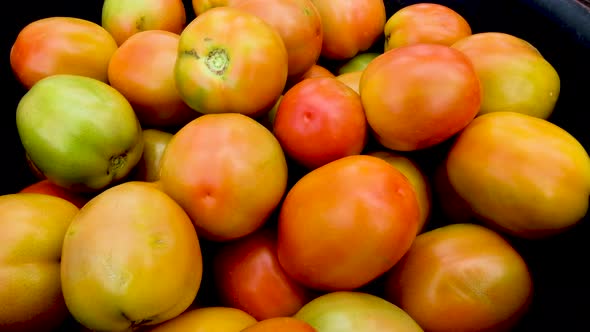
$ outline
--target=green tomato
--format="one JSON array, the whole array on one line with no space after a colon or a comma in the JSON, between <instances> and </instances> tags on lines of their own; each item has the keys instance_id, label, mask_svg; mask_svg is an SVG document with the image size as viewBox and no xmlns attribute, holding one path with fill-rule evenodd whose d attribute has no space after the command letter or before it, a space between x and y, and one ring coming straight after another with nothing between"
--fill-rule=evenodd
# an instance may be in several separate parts
<instances>
[{"instance_id":1,"label":"green tomato","mask_svg":"<svg viewBox=\"0 0 590 332\"><path fill-rule=\"evenodd\" d=\"M379 53L363 53L359 54L352 58L338 69L338 74L340 75L346 73L364 70L369 63L375 58L381 54Z\"/></svg>"},{"instance_id":2,"label":"green tomato","mask_svg":"<svg viewBox=\"0 0 590 332\"><path fill-rule=\"evenodd\" d=\"M16 118L18 132L24 148L30 160L45 177L55 184L76 191L99 191L119 180L123 179L139 161L143 150L142 129L132 107L122 94L107 84L92 78L74 75L53 75L38 81L21 99L17 107Z\"/></svg>"}]
</instances>

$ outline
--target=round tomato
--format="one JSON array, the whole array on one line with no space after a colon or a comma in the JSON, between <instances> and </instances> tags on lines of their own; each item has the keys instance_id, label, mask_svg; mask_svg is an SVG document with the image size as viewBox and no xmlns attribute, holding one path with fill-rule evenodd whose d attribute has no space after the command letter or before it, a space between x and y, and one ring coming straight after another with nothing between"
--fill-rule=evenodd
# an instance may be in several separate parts
<instances>
[{"instance_id":1,"label":"round tomato","mask_svg":"<svg viewBox=\"0 0 590 332\"><path fill-rule=\"evenodd\" d=\"M285 87L285 92L292 88L296 84L306 79L312 78L327 77L334 78L335 76L333 73L324 67L317 64L314 64L305 72L301 75L297 76L289 77L287 83Z\"/></svg>"},{"instance_id":2,"label":"round tomato","mask_svg":"<svg viewBox=\"0 0 590 332\"><path fill-rule=\"evenodd\" d=\"M418 324L427 331L438 332L449 331L507 331L527 309L532 293L532 280L525 262L515 249L498 234L481 226L470 224L456 224L446 226L418 235L409 251L386 277L386 298L399 306L415 319Z\"/></svg>"},{"instance_id":3,"label":"round tomato","mask_svg":"<svg viewBox=\"0 0 590 332\"><path fill-rule=\"evenodd\" d=\"M72 17L49 17L32 22L23 28L19 33L11 49L10 56L10 64L18 80L28 89L41 79L57 74L69 74L85 76L99 80L103 82L108 82L107 72L110 59L117 48L117 44L109 32L94 22Z\"/></svg>"},{"instance_id":4,"label":"round tomato","mask_svg":"<svg viewBox=\"0 0 590 332\"><path fill-rule=\"evenodd\" d=\"M361 331L382 332L423 332L422 328L405 312L395 305L379 297L361 292L339 291L323 295L307 303L294 317L304 321L311 325L319 332L357 332Z\"/></svg>"},{"instance_id":5,"label":"round tomato","mask_svg":"<svg viewBox=\"0 0 590 332\"><path fill-rule=\"evenodd\" d=\"M321 54L326 58L339 60L352 58L358 53L369 49L383 33L386 20L386 12L383 0L359 0L337 1L312 0L319 12L321 17L323 28L323 42Z\"/></svg>"},{"instance_id":6,"label":"round tomato","mask_svg":"<svg viewBox=\"0 0 590 332\"><path fill-rule=\"evenodd\" d=\"M546 120L515 112L494 112L479 116L462 131L449 152L446 167L450 183L459 196L468 203L479 219L494 227L520 237L533 238L545 237L561 232L572 227L585 216L588 210L588 198L590 194L590 158L582 145L565 130Z\"/></svg>"},{"instance_id":7,"label":"round tomato","mask_svg":"<svg viewBox=\"0 0 590 332\"><path fill-rule=\"evenodd\" d=\"M476 115L480 107L482 95L479 79L471 62L464 54L448 46L433 44L417 44L394 49L383 54L373 60L364 71L360 83L360 94L368 122L377 140L384 146L392 150L407 151L427 148L443 142L464 128Z\"/></svg>"},{"instance_id":8,"label":"round tomato","mask_svg":"<svg viewBox=\"0 0 590 332\"><path fill-rule=\"evenodd\" d=\"M154 182L159 180L161 159L168 144L172 138L173 134L155 129L147 129L142 132L144 143L144 149L141 158L136 167L136 172L134 175L134 179L139 181Z\"/></svg>"},{"instance_id":9,"label":"round tomato","mask_svg":"<svg viewBox=\"0 0 590 332\"><path fill-rule=\"evenodd\" d=\"M246 328L253 325L257 322L253 317L238 309L223 307L209 307L205 308L193 309L183 313L179 316L160 325L149 332L241 332Z\"/></svg>"},{"instance_id":10,"label":"round tomato","mask_svg":"<svg viewBox=\"0 0 590 332\"><path fill-rule=\"evenodd\" d=\"M471 28L467 21L458 13L450 8L443 5L432 3L419 3L407 6L394 13L387 21L384 28L385 38L385 51L404 46L421 43L429 43L450 46L457 41L469 36L472 34Z\"/></svg>"},{"instance_id":11,"label":"round tomato","mask_svg":"<svg viewBox=\"0 0 590 332\"><path fill-rule=\"evenodd\" d=\"M168 144L161 161L160 172L160 183L163 189L185 209L195 223L200 235L218 241L237 239L255 231L263 224L280 203L287 186L287 163L280 144L269 130L251 118L237 113L203 115L190 123L177 132Z\"/></svg>"},{"instance_id":12,"label":"round tomato","mask_svg":"<svg viewBox=\"0 0 590 332\"><path fill-rule=\"evenodd\" d=\"M19 191L22 193L37 193L49 195L58 197L66 200L80 208L88 202L89 198L82 194L70 191L53 183L46 179L44 179L28 186Z\"/></svg>"},{"instance_id":13,"label":"round tomato","mask_svg":"<svg viewBox=\"0 0 590 332\"><path fill-rule=\"evenodd\" d=\"M290 316L297 312L301 307L311 299L311 294L302 286L296 283L289 277L285 273L278 262L276 250L276 236L274 232L265 229L223 246L214 258L214 272L218 293L223 304L232 307L244 310L258 320L280 317Z\"/></svg>"},{"instance_id":14,"label":"round tomato","mask_svg":"<svg viewBox=\"0 0 590 332\"><path fill-rule=\"evenodd\" d=\"M25 150L33 164L52 182L70 190L79 191L99 191L126 177L140 159L143 149L142 129L132 107L122 94L107 84L92 78L74 75L53 75L43 79L34 85L21 99L17 107L16 116L18 133Z\"/></svg>"},{"instance_id":15,"label":"round tomato","mask_svg":"<svg viewBox=\"0 0 590 332\"><path fill-rule=\"evenodd\" d=\"M277 317L261 321L243 330L242 332L278 332L276 331L285 332L318 332L312 326L302 320L291 317Z\"/></svg>"},{"instance_id":16,"label":"round tomato","mask_svg":"<svg viewBox=\"0 0 590 332\"><path fill-rule=\"evenodd\" d=\"M288 275L307 287L323 290L350 290L363 286L391 268L409 248L416 235L420 214L417 198L411 184L404 175L385 161L373 156L357 155L342 158L314 170L302 177L289 191L280 210L278 229L278 260Z\"/></svg>"},{"instance_id":17,"label":"round tomato","mask_svg":"<svg viewBox=\"0 0 590 332\"><path fill-rule=\"evenodd\" d=\"M255 15L232 7L218 7L201 14L186 27L181 34L175 70L175 82L182 99L193 109L203 114L218 113L240 113L251 116L258 116L268 111L274 104L283 91L288 73L288 57L287 50L279 33L272 27Z\"/></svg>"},{"instance_id":18,"label":"round tomato","mask_svg":"<svg viewBox=\"0 0 590 332\"><path fill-rule=\"evenodd\" d=\"M304 80L293 87L285 94L280 103L274 120L273 131L285 152L291 158L302 165L311 169L316 168L346 156L360 154L367 141L367 125L360 97L352 88L334 78L315 78Z\"/></svg>"},{"instance_id":19,"label":"round tomato","mask_svg":"<svg viewBox=\"0 0 590 332\"><path fill-rule=\"evenodd\" d=\"M105 0L102 9L102 13L101 24L114 38L119 46L130 37L135 34L143 31L152 30L157 30L168 31L176 34L180 34L184 28L186 23L186 14L183 2L182 0L146 0L142 1L130 0Z\"/></svg>"},{"instance_id":20,"label":"round tomato","mask_svg":"<svg viewBox=\"0 0 590 332\"><path fill-rule=\"evenodd\" d=\"M360 94L359 85L360 87L360 80L362 76L363 71L352 71L354 72L349 72L338 75L336 78L337 79L351 88L358 94Z\"/></svg>"},{"instance_id":21,"label":"round tomato","mask_svg":"<svg viewBox=\"0 0 590 332\"><path fill-rule=\"evenodd\" d=\"M339 66L338 73L340 75L352 72L363 71L370 62L382 53L362 53L355 56L340 67Z\"/></svg>"},{"instance_id":22,"label":"round tomato","mask_svg":"<svg viewBox=\"0 0 590 332\"><path fill-rule=\"evenodd\" d=\"M288 76L296 76L305 73L310 67L316 63L320 55L322 47L323 33L321 18L316 8L310 0L275 0L270 2L266 0L240 0L233 7L256 15L261 18L278 32L281 36L287 50L288 56Z\"/></svg>"}]
</instances>

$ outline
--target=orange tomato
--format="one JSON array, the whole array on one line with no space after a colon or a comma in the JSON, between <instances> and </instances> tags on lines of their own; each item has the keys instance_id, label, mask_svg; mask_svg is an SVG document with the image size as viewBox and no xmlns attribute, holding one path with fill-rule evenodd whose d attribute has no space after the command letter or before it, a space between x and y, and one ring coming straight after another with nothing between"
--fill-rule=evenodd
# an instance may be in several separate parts
<instances>
[{"instance_id":1,"label":"orange tomato","mask_svg":"<svg viewBox=\"0 0 590 332\"><path fill-rule=\"evenodd\" d=\"M312 298L308 290L295 282L285 274L277 259L276 246L276 234L270 230L264 229L246 237L225 245L218 251L213 260L213 267L218 293L223 304L232 307L243 310L259 320L293 315L306 303Z\"/></svg>"},{"instance_id":2,"label":"orange tomato","mask_svg":"<svg viewBox=\"0 0 590 332\"><path fill-rule=\"evenodd\" d=\"M142 125L156 127L183 126L199 114L193 110L181 99L175 84L174 69L180 37L175 33L159 30L150 30L134 34L121 45L113 55L108 68L109 84L123 94L133 107L136 114Z\"/></svg>"},{"instance_id":3,"label":"orange tomato","mask_svg":"<svg viewBox=\"0 0 590 332\"><path fill-rule=\"evenodd\" d=\"M240 332L244 329L255 324L257 321L253 317L238 309L223 307L209 307L189 310L149 331L152 332Z\"/></svg>"},{"instance_id":4,"label":"orange tomato","mask_svg":"<svg viewBox=\"0 0 590 332\"><path fill-rule=\"evenodd\" d=\"M89 198L82 194L70 191L69 190L55 184L46 179L44 179L30 185L19 191L22 193L37 193L49 195L61 198L66 200L73 204L79 208L85 205L89 200Z\"/></svg>"},{"instance_id":5,"label":"orange tomato","mask_svg":"<svg viewBox=\"0 0 590 332\"><path fill-rule=\"evenodd\" d=\"M70 17L50 17L31 22L20 31L11 49L10 56L10 64L18 80L28 89L41 79L56 74L72 74L90 77L104 82L108 82L107 72L110 59L117 48L117 44L109 32L96 23L82 19Z\"/></svg>"},{"instance_id":6,"label":"orange tomato","mask_svg":"<svg viewBox=\"0 0 590 332\"><path fill-rule=\"evenodd\" d=\"M269 319L257 322L257 323L241 331L244 332L275 332L279 331L284 332L316 332L317 330L307 323L301 320L295 318L289 317L278 317Z\"/></svg>"},{"instance_id":7,"label":"orange tomato","mask_svg":"<svg viewBox=\"0 0 590 332\"><path fill-rule=\"evenodd\" d=\"M302 177L287 194L279 214L277 251L279 262L288 275L307 287L323 290L351 290L367 284L394 266L409 248L416 235L420 214L417 198L411 184L404 175L385 161L373 156L357 155L342 158L314 170Z\"/></svg>"},{"instance_id":8,"label":"orange tomato","mask_svg":"<svg viewBox=\"0 0 590 332\"><path fill-rule=\"evenodd\" d=\"M287 155L297 162L311 170L343 157L361 153L367 141L367 125L360 97L352 88L334 78L315 78L302 81L289 90L283 97L279 105L274 121L273 132Z\"/></svg>"},{"instance_id":9,"label":"orange tomato","mask_svg":"<svg viewBox=\"0 0 590 332\"><path fill-rule=\"evenodd\" d=\"M446 226L418 235L410 249L405 256L386 277L386 292L385 298L398 305L412 317L424 330L433 332L454 331L507 331L527 309L532 293L532 281L525 261L511 245L498 234L484 227L472 224L455 224Z\"/></svg>"}]
</instances>

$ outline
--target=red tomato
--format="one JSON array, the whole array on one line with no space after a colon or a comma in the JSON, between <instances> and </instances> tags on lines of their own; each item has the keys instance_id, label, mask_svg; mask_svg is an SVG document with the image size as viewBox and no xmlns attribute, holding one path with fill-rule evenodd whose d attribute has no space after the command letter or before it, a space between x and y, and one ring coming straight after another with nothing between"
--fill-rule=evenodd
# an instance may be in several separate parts
<instances>
[{"instance_id":1,"label":"red tomato","mask_svg":"<svg viewBox=\"0 0 590 332\"><path fill-rule=\"evenodd\" d=\"M228 244L221 248L214 258L214 270L219 296L224 305L240 309L250 314L258 320L264 320L269 318L290 316L294 314L306 303L311 299L311 294L307 289L298 284L285 274L278 261L276 250L276 234L268 230L262 230L244 238Z\"/></svg>"},{"instance_id":2,"label":"red tomato","mask_svg":"<svg viewBox=\"0 0 590 332\"><path fill-rule=\"evenodd\" d=\"M244 332L309 332L316 332L317 330L307 323L301 320L295 318L289 317L277 317L257 322L257 323L241 331Z\"/></svg>"},{"instance_id":3,"label":"red tomato","mask_svg":"<svg viewBox=\"0 0 590 332\"><path fill-rule=\"evenodd\" d=\"M182 126L197 117L198 113L191 109L181 98L175 85L174 70L179 42L179 35L170 32L158 30L150 30L134 34L121 45L113 55L108 68L109 84L123 94L132 105L142 125L155 127Z\"/></svg>"},{"instance_id":4,"label":"red tomato","mask_svg":"<svg viewBox=\"0 0 590 332\"><path fill-rule=\"evenodd\" d=\"M24 193L37 193L50 195L62 198L70 202L79 208L83 206L88 202L90 198L84 196L84 195L70 191L53 183L46 179L32 184L24 188L19 192Z\"/></svg>"},{"instance_id":5,"label":"red tomato","mask_svg":"<svg viewBox=\"0 0 590 332\"><path fill-rule=\"evenodd\" d=\"M286 154L302 165L311 169L319 167L340 158L361 153L367 141L367 125L360 97L352 88L334 78L315 78L302 81L289 90L283 97L279 105L274 121L273 131L280 143Z\"/></svg>"},{"instance_id":6,"label":"red tomato","mask_svg":"<svg viewBox=\"0 0 590 332\"><path fill-rule=\"evenodd\" d=\"M181 34L177 60L175 67L176 86L183 100L193 109L203 114L218 113L239 113L255 117L261 115L271 109L285 87L288 71L288 54L281 36L275 29L253 14L231 7L218 7L206 11L190 23Z\"/></svg>"},{"instance_id":7,"label":"red tomato","mask_svg":"<svg viewBox=\"0 0 590 332\"><path fill-rule=\"evenodd\" d=\"M411 184L403 174L385 161L373 156L359 155L339 159L312 171L301 178L288 193L280 210L278 229L278 258L281 265L292 278L311 288L325 290L351 290L366 284L391 268L409 248L417 233L420 214L417 198Z\"/></svg>"},{"instance_id":8,"label":"red tomato","mask_svg":"<svg viewBox=\"0 0 590 332\"><path fill-rule=\"evenodd\" d=\"M300 75L306 72L318 60L322 48L323 32L321 18L316 8L310 0L275 0L270 2L266 0L240 0L233 7L256 15L261 18L279 32L286 47L288 55L288 75L293 76Z\"/></svg>"},{"instance_id":9,"label":"red tomato","mask_svg":"<svg viewBox=\"0 0 590 332\"><path fill-rule=\"evenodd\" d=\"M72 74L90 77L108 83L107 74L108 64L112 55L117 48L117 44L109 32L96 23L78 18L66 17L51 17L38 20L29 24L20 31L12 47L10 54L10 60L11 66L17 78L27 89L41 79L56 74Z\"/></svg>"},{"instance_id":10,"label":"red tomato","mask_svg":"<svg viewBox=\"0 0 590 332\"><path fill-rule=\"evenodd\" d=\"M368 122L379 142L391 150L407 151L427 148L444 141L463 129L476 115L480 107L482 95L479 79L471 62L464 54L448 46L433 44L417 44L394 49L383 54L371 61L364 71L360 83L360 94Z\"/></svg>"},{"instance_id":11,"label":"red tomato","mask_svg":"<svg viewBox=\"0 0 590 332\"><path fill-rule=\"evenodd\" d=\"M454 224L429 231L417 236L411 248L403 258L386 277L386 298L399 306L415 319L424 330L433 332L454 331L507 331L527 309L532 293L532 280L525 262L515 249L498 234L481 226L470 224Z\"/></svg>"},{"instance_id":12,"label":"red tomato","mask_svg":"<svg viewBox=\"0 0 590 332\"><path fill-rule=\"evenodd\" d=\"M323 38L322 55L327 58L334 59L348 59L353 57L358 53L369 49L383 33L386 20L386 12L383 0L359 0L337 1L312 0L320 14L324 31Z\"/></svg>"}]
</instances>

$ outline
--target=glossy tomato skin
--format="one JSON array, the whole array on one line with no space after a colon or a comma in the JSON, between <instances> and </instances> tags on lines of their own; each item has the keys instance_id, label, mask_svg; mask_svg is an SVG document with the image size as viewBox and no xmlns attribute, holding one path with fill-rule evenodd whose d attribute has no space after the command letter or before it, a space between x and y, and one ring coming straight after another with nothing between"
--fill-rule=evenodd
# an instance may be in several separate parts
<instances>
[{"instance_id":1,"label":"glossy tomato skin","mask_svg":"<svg viewBox=\"0 0 590 332\"><path fill-rule=\"evenodd\" d=\"M305 167L312 169L316 168L343 157L361 153L367 141L367 125L360 97L352 88L334 78L314 78L304 80L293 87L285 94L280 103L274 120L273 131L286 154Z\"/></svg>"},{"instance_id":2,"label":"glossy tomato skin","mask_svg":"<svg viewBox=\"0 0 590 332\"><path fill-rule=\"evenodd\" d=\"M537 238L550 236L564 231L574 226L587 212L590 193L590 158L582 145L573 136L551 122L528 115L514 112L495 112L479 116L459 135L450 150L446 162L446 168L450 183L459 196L468 203L479 219L491 226L517 236L528 238Z\"/></svg>"},{"instance_id":3,"label":"glossy tomato skin","mask_svg":"<svg viewBox=\"0 0 590 332\"><path fill-rule=\"evenodd\" d=\"M469 36L473 33L469 24L460 14L448 7L443 5L432 3L418 3L404 7L392 15L387 21L384 28L385 38L385 43L384 47L385 51L395 48L420 43L431 43L450 46L457 41Z\"/></svg>"},{"instance_id":4,"label":"glossy tomato skin","mask_svg":"<svg viewBox=\"0 0 590 332\"><path fill-rule=\"evenodd\" d=\"M233 112L255 117L260 116L271 108L284 89L288 73L288 56L286 47L278 32L256 15L231 7L218 7L209 10L199 16L186 27L181 34L177 60L175 66L175 79L177 88L183 100L193 109L204 114Z\"/></svg>"},{"instance_id":5,"label":"glossy tomato skin","mask_svg":"<svg viewBox=\"0 0 590 332\"><path fill-rule=\"evenodd\" d=\"M266 0L238 0L233 7L253 14L261 18L275 29L281 36L287 50L288 56L288 76L296 76L305 73L310 67L316 63L321 53L323 36L323 29L320 15L311 0L275 0L270 2Z\"/></svg>"},{"instance_id":6,"label":"glossy tomato skin","mask_svg":"<svg viewBox=\"0 0 590 332\"><path fill-rule=\"evenodd\" d=\"M297 312L301 307L311 299L311 293L305 288L287 276L278 262L276 250L276 233L270 230L265 229L223 246L214 258L214 273L219 296L224 305L244 310L258 320L290 316Z\"/></svg>"},{"instance_id":7,"label":"glossy tomato skin","mask_svg":"<svg viewBox=\"0 0 590 332\"><path fill-rule=\"evenodd\" d=\"M317 330L307 323L299 319L291 317L276 317L257 322L257 323L243 330L242 332L274 332L278 331L285 332L317 332Z\"/></svg>"},{"instance_id":8,"label":"glossy tomato skin","mask_svg":"<svg viewBox=\"0 0 590 332\"><path fill-rule=\"evenodd\" d=\"M80 208L88 202L90 198L78 193L70 191L53 183L46 179L34 183L20 190L21 193L36 193L49 195L61 198L66 200L73 204L77 207Z\"/></svg>"},{"instance_id":9,"label":"glossy tomato skin","mask_svg":"<svg viewBox=\"0 0 590 332\"><path fill-rule=\"evenodd\" d=\"M469 59L464 54L448 46L433 44L416 44L394 49L383 54L373 60L364 71L360 83L360 94L368 122L377 140L384 146L392 150L407 151L422 149L436 145L448 139L466 126L478 113L482 97L481 84L474 68Z\"/></svg>"},{"instance_id":10,"label":"glossy tomato skin","mask_svg":"<svg viewBox=\"0 0 590 332\"><path fill-rule=\"evenodd\" d=\"M107 72L109 60L117 48L115 40L106 30L96 23L86 20L70 17L50 17L31 22L20 31L10 51L10 63L14 73L20 82L29 90L40 79L57 74L72 74L85 76L99 80L103 82L108 82Z\"/></svg>"},{"instance_id":11,"label":"glossy tomato skin","mask_svg":"<svg viewBox=\"0 0 590 332\"><path fill-rule=\"evenodd\" d=\"M102 9L101 24L114 38L118 45L120 45L133 35L143 31L154 30L168 31L176 34L180 34L185 26L186 22L186 12L182 0L146 0L142 1L128 0L105 0Z\"/></svg>"},{"instance_id":12,"label":"glossy tomato skin","mask_svg":"<svg viewBox=\"0 0 590 332\"><path fill-rule=\"evenodd\" d=\"M278 229L278 259L287 274L305 286L315 289L332 291L337 290L350 290L365 285L391 268L409 248L416 235L420 213L415 192L405 176L385 161L373 156L357 155L339 159L314 170L302 177L289 191L280 210Z\"/></svg>"},{"instance_id":13,"label":"glossy tomato skin","mask_svg":"<svg viewBox=\"0 0 590 332\"><path fill-rule=\"evenodd\" d=\"M386 20L386 12L383 0L360 0L336 1L312 0L320 14L324 31L323 38L322 54L325 58L340 60L353 58L358 53L369 49L382 34Z\"/></svg>"},{"instance_id":14,"label":"glossy tomato skin","mask_svg":"<svg viewBox=\"0 0 590 332\"><path fill-rule=\"evenodd\" d=\"M471 224L452 224L418 235L409 251L387 276L385 298L400 306L426 330L435 332L452 331L508 331L528 308L533 290L532 280L525 261L511 245L497 233L482 226Z\"/></svg>"},{"instance_id":15,"label":"glossy tomato skin","mask_svg":"<svg viewBox=\"0 0 590 332\"><path fill-rule=\"evenodd\" d=\"M149 331L154 332L240 332L244 329L255 324L257 322L255 318L238 309L225 307L208 307L189 310Z\"/></svg>"}]
</instances>

